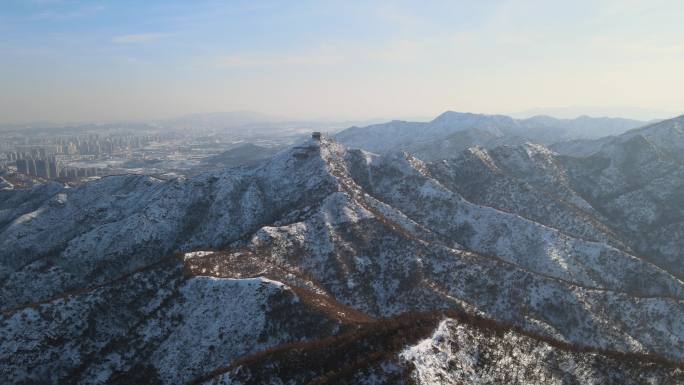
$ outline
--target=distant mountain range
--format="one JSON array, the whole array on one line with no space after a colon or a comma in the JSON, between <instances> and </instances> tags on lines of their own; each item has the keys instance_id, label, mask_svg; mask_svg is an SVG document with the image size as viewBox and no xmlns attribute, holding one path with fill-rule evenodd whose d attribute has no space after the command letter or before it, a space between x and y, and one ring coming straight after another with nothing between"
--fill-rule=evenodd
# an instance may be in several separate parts
<instances>
[{"instance_id":1,"label":"distant mountain range","mask_svg":"<svg viewBox=\"0 0 684 385\"><path fill-rule=\"evenodd\" d=\"M351 147L359 148L378 153L400 150L408 151L425 160L434 160L452 157L468 147L479 145L487 147L494 147L504 144L521 144L529 141L537 143L548 144L580 139L593 139L620 133L647 124L641 121L618 118L593 118L584 116L573 119L558 119L546 116L537 116L526 119L515 119L502 115L490 115L454 112L448 111L429 122L415 122L395 121L363 127L351 127L337 134L336 139Z\"/></svg>"},{"instance_id":2,"label":"distant mountain range","mask_svg":"<svg viewBox=\"0 0 684 385\"><path fill-rule=\"evenodd\" d=\"M559 118L564 118L571 119L580 116L629 117L627 118L647 121L656 119L660 120L665 117L677 115L676 114L665 110L658 109L623 106L567 106L563 107L536 108L516 113L510 114L509 115L516 118L523 118L540 115L547 115Z\"/></svg>"},{"instance_id":3,"label":"distant mountain range","mask_svg":"<svg viewBox=\"0 0 684 385\"><path fill-rule=\"evenodd\" d=\"M684 226L682 118L671 119L596 141L594 153L582 156L560 154L539 143L506 144L495 147L474 146L447 153L432 153L429 144L470 131L502 140L525 133L564 139L589 132L600 123L587 117L569 121L540 118L516 120L503 116L447 113L428 123L397 122L345 130L336 138L308 139L252 166L215 170L193 177L165 181L142 175L111 176L73 188L52 182L26 189L0 190L0 370L6 383L301 384L430 384L494 383L521 384L599 383L603 384L684 383ZM411 144L411 134L432 161L401 150ZM611 134L639 122L605 120ZM366 147L377 154L348 146Z\"/></svg>"}]
</instances>

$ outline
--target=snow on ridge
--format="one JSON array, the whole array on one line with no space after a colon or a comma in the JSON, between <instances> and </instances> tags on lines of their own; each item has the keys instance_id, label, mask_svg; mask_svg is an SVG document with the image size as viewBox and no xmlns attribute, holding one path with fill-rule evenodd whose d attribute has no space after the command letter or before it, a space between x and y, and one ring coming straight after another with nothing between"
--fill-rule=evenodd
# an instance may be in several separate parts
<instances>
[{"instance_id":1,"label":"snow on ridge","mask_svg":"<svg viewBox=\"0 0 684 385\"><path fill-rule=\"evenodd\" d=\"M448 376L439 376L439 372L445 373L447 368L445 367L453 354L450 344L442 344L446 341L450 340L451 334L448 328L448 324L453 321L449 319L444 319L439 324L431 336L420 341L414 345L406 347L399 355L402 360L413 363L415 367L415 375L421 384L444 383L437 380Z\"/></svg>"},{"instance_id":2,"label":"snow on ridge","mask_svg":"<svg viewBox=\"0 0 684 385\"><path fill-rule=\"evenodd\" d=\"M164 383L184 383L191 379L191 374L204 372L208 368L217 367L245 354L278 342L278 336L270 336L267 340L259 342L267 323L266 317L270 307L269 300L275 293L290 289L286 285L263 277L240 279L198 276L188 280L180 289L183 299L173 310L183 322L167 336L151 356L150 360L157 369ZM147 332L153 334L157 323L152 319ZM298 298L290 290L292 303L298 302ZM213 354L218 349L220 354Z\"/></svg>"},{"instance_id":3,"label":"snow on ridge","mask_svg":"<svg viewBox=\"0 0 684 385\"><path fill-rule=\"evenodd\" d=\"M210 276L194 276L181 289L182 292L189 293L193 290L203 285L207 288L212 287L219 289L231 289L235 286L240 287L268 286L278 290L289 290L290 288L282 282L259 276L250 278L226 278Z\"/></svg>"},{"instance_id":4,"label":"snow on ridge","mask_svg":"<svg viewBox=\"0 0 684 385\"><path fill-rule=\"evenodd\" d=\"M466 383L479 384L489 383L534 384L563 384L571 377L575 382L584 384L623 383L655 384L675 382L682 379L682 370L655 365L639 360L617 359L597 353L583 352L564 348L511 331L499 334L446 318L439 325L429 337L405 348L398 356L399 362L410 363L414 369L411 375L418 385L442 384L453 385Z\"/></svg>"},{"instance_id":5,"label":"snow on ridge","mask_svg":"<svg viewBox=\"0 0 684 385\"><path fill-rule=\"evenodd\" d=\"M467 152L471 154L475 157L479 159L483 164L492 170L496 172L501 172L495 161L493 160L488 151L488 150L481 146L475 146L467 149Z\"/></svg>"},{"instance_id":6,"label":"snow on ridge","mask_svg":"<svg viewBox=\"0 0 684 385\"><path fill-rule=\"evenodd\" d=\"M191 252L188 252L184 254L184 260L187 260L195 258L200 258L212 255L214 254L214 251L195 251Z\"/></svg>"},{"instance_id":7,"label":"snow on ridge","mask_svg":"<svg viewBox=\"0 0 684 385\"><path fill-rule=\"evenodd\" d=\"M319 215L323 216L325 222L335 225L346 223L356 223L362 220L373 218L374 216L370 211L358 204L352 201L346 193L336 192L325 198L319 210Z\"/></svg>"}]
</instances>

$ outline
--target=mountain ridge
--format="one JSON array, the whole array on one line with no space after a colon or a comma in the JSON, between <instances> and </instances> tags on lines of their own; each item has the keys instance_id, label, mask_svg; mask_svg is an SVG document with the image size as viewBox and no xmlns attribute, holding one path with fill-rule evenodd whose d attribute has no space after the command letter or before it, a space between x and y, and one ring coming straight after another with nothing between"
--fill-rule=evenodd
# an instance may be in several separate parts
<instances>
[{"instance_id":1,"label":"mountain ridge","mask_svg":"<svg viewBox=\"0 0 684 385\"><path fill-rule=\"evenodd\" d=\"M336 134L335 138L347 145L379 153L396 150L405 150L415 154L428 162L450 157L473 145L483 145L487 147L494 147L501 144L522 143L529 141L547 144L580 139L592 139L613 134L619 134L631 129L643 126L647 122L618 118L594 118L583 116L573 119L558 119L546 116L536 116L524 119L514 119L505 115L492 115L446 111L429 122L415 122L395 121L363 127L352 127ZM434 153L434 148L445 147L443 152Z\"/></svg>"},{"instance_id":2,"label":"mountain ridge","mask_svg":"<svg viewBox=\"0 0 684 385\"><path fill-rule=\"evenodd\" d=\"M455 310L519 328L522 332L585 348L659 357L676 362L684 361L684 348L676 337L684 334L684 285L678 276L635 255L630 244L593 200L584 200L593 190L577 192L586 168L574 160L560 157L540 145L471 150L460 160L430 163L402 151L378 155L347 147L325 136L286 149L255 167L211 171L194 177L164 181L142 176L107 177L72 189L49 183L26 191L0 191L0 245L2 316L0 354L13 358L2 368L21 378L44 378L21 370L27 361L42 362L61 382L88 383L134 377L139 372L151 373L158 383L241 380L236 367L218 377L206 377L227 364L282 344L316 341L356 330L366 323L412 313ZM263 332L241 327L223 312L206 319L194 316L218 301L268 304L241 308L226 304L222 311L240 310L273 322L273 345L217 346L219 327L252 336ZM78 342L74 360L48 363L51 352L67 355L69 341ZM412 382L426 383L420 372L440 365L430 358L429 368L405 373ZM307 332L297 323L313 313L319 325ZM420 339L439 327L432 317L428 326L415 326ZM119 312L120 328L107 329L112 312ZM73 320L76 314L94 326L81 330ZM270 310L272 306L294 315L287 321ZM279 290L258 289L255 278L270 288L287 288L283 298ZM678 374L658 365L656 371L667 378ZM629 369L601 361L622 376ZM112 307L104 316L97 311L106 302ZM360 356L353 354L343 360L352 366ZM501 185L487 196L478 189ZM400 367L394 354L385 367ZM33 347L18 353L14 343ZM254 291L243 291L240 284L255 285ZM103 333L104 342L94 339L96 329ZM402 343L416 347L416 340ZM200 365L193 357L205 357Z\"/></svg>"}]
</instances>

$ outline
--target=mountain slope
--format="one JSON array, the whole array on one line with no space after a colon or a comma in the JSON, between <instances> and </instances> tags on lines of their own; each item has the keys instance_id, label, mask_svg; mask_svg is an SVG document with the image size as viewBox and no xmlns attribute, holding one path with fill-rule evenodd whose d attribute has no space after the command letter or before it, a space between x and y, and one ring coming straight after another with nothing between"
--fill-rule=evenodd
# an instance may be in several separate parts
<instances>
[{"instance_id":1,"label":"mountain slope","mask_svg":"<svg viewBox=\"0 0 684 385\"><path fill-rule=\"evenodd\" d=\"M181 265L174 258L107 285L5 313L0 324L0 353L5 379L13 383L50 381L62 383L135 382L182 383L216 368L238 357L284 343L331 335L348 328L351 323L348 317L332 314L309 300L303 300L291 288L263 278L233 280L197 276L184 278Z\"/></svg>"},{"instance_id":2,"label":"mountain slope","mask_svg":"<svg viewBox=\"0 0 684 385\"><path fill-rule=\"evenodd\" d=\"M55 185L37 186L31 190L2 192L11 203L0 203L3 224L0 230L0 302L3 312L0 322L0 369L19 378L66 383L186 382L223 381L245 360L255 365L283 365L270 352L302 353L312 346L321 354L342 354L360 384L384 373L411 382L421 382L421 370L401 369L399 354L407 346L415 346L438 326L435 310L478 316L535 340L526 344L532 351L539 341L552 341L545 349L576 348L571 357L588 361L586 350L624 354L644 362L655 359L654 375L665 378L680 375L665 362L684 363L684 285L678 276L632 251L622 233L613 231L607 216L578 184L594 171L577 160L560 158L541 147L503 148L496 151L473 150L457 161L428 164L406 153L390 153L381 156L351 149L325 137L285 150L256 167L214 171L193 178L162 181L142 176L109 177L72 189ZM600 358L595 365L624 379L632 373L626 364ZM477 186L486 186L490 180L501 186L502 193L480 199ZM352 351L325 345L325 340L351 335ZM393 348L366 356L353 353L372 342ZM296 374L317 379L328 371L322 362L321 372ZM485 175L475 182L460 168L471 167L471 175ZM414 331L403 340L397 330ZM36 362L41 370L29 371L29 363ZM658 159L643 155L638 161Z\"/></svg>"},{"instance_id":3,"label":"mountain slope","mask_svg":"<svg viewBox=\"0 0 684 385\"><path fill-rule=\"evenodd\" d=\"M615 352L582 350L494 323L486 319L450 312L446 314L435 313L397 317L366 325L357 331L309 344L287 345L241 360L196 380L191 383L211 385L277 383L283 382L327 384L460 384L464 383L551 384L582 383L623 384L658 383L677 383L683 379L684 372L676 366L659 360L652 361L642 356L620 354Z\"/></svg>"}]
</instances>

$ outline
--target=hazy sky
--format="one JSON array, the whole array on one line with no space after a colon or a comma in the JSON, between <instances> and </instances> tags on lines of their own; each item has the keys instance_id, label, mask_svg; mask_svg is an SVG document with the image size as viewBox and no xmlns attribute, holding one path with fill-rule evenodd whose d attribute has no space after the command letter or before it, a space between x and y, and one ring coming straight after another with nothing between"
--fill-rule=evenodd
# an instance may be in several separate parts
<instances>
[{"instance_id":1,"label":"hazy sky","mask_svg":"<svg viewBox=\"0 0 684 385\"><path fill-rule=\"evenodd\" d=\"M251 110L292 117L368 118L434 115L446 110L494 113L509 113L539 108L571 106L634 107L671 113L684 113L684 1L647 0L574 1L284 1L2 0L0 4L0 122L111 120L167 117L192 112Z\"/></svg>"}]
</instances>

